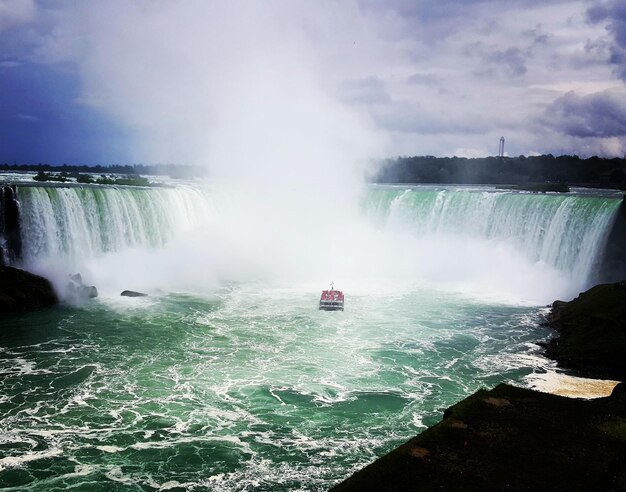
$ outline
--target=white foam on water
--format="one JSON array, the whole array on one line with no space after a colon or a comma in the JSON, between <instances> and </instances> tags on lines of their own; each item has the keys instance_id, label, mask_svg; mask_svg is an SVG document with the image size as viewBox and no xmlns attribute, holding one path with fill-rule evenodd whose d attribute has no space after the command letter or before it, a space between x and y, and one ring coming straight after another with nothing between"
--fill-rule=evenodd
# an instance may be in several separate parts
<instances>
[{"instance_id":1,"label":"white foam on water","mask_svg":"<svg viewBox=\"0 0 626 492\"><path fill-rule=\"evenodd\" d=\"M0 459L0 472L9 468L18 467L32 461L60 456L64 452L60 449L53 449L39 452L28 452L18 456L8 456Z\"/></svg>"},{"instance_id":2,"label":"white foam on water","mask_svg":"<svg viewBox=\"0 0 626 492\"><path fill-rule=\"evenodd\" d=\"M76 465L73 473L64 474L59 478L69 478L82 477L90 475L94 473L98 470L98 467L91 465Z\"/></svg>"},{"instance_id":3,"label":"white foam on water","mask_svg":"<svg viewBox=\"0 0 626 492\"><path fill-rule=\"evenodd\" d=\"M104 452L112 454L112 453L116 453L124 451L127 448L117 447L119 446L105 445L98 445L100 446L95 446L95 448Z\"/></svg>"}]
</instances>

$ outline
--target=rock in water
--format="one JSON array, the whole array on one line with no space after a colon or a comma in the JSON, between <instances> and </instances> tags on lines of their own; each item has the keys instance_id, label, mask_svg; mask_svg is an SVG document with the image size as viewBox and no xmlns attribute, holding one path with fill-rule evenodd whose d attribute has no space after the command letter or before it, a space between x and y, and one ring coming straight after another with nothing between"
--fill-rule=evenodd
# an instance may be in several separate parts
<instances>
[{"instance_id":1,"label":"rock in water","mask_svg":"<svg viewBox=\"0 0 626 492\"><path fill-rule=\"evenodd\" d=\"M94 298L98 297L98 292L96 287L94 286L83 286L83 292L85 296L90 298Z\"/></svg>"},{"instance_id":2,"label":"rock in water","mask_svg":"<svg viewBox=\"0 0 626 492\"><path fill-rule=\"evenodd\" d=\"M83 284L82 277L80 273L75 273L77 274L72 274L69 276L71 281L81 285Z\"/></svg>"},{"instance_id":3,"label":"rock in water","mask_svg":"<svg viewBox=\"0 0 626 492\"><path fill-rule=\"evenodd\" d=\"M149 295L144 293L134 291L126 290L125 290L119 295L127 297L143 297Z\"/></svg>"},{"instance_id":4,"label":"rock in water","mask_svg":"<svg viewBox=\"0 0 626 492\"><path fill-rule=\"evenodd\" d=\"M52 287L51 283L47 279L16 268L4 266L0 266L0 314L21 312L49 307L58 303L58 298Z\"/></svg>"},{"instance_id":5,"label":"rock in water","mask_svg":"<svg viewBox=\"0 0 626 492\"><path fill-rule=\"evenodd\" d=\"M82 283L82 277L80 273L77 273L69 276L70 280L68 284L68 291L75 301L80 301L81 299L94 298L98 296L98 292L96 286L88 286Z\"/></svg>"}]
</instances>

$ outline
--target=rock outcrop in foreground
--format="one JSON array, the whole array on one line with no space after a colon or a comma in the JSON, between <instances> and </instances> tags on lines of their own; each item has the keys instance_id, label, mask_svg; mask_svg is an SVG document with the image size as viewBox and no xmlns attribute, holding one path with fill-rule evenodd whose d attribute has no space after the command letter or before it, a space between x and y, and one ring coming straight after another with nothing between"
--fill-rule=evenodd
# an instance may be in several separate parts
<instances>
[{"instance_id":1,"label":"rock outcrop in foreground","mask_svg":"<svg viewBox=\"0 0 626 492\"><path fill-rule=\"evenodd\" d=\"M0 315L5 314L21 312L49 307L58 303L58 298L54 291L50 282L44 278L16 268L4 266L0 266Z\"/></svg>"},{"instance_id":2,"label":"rock outcrop in foreground","mask_svg":"<svg viewBox=\"0 0 626 492\"><path fill-rule=\"evenodd\" d=\"M337 492L356 491L418 491L553 490L626 490L626 387L621 382L610 397L593 400L577 400L501 384L491 391L481 390L447 410L442 421L376 461L332 489Z\"/></svg>"},{"instance_id":3,"label":"rock outcrop in foreground","mask_svg":"<svg viewBox=\"0 0 626 492\"><path fill-rule=\"evenodd\" d=\"M609 284L600 284L579 295L576 299L569 302L555 301L548 319L548 324L559 332L559 336L551 340L546 346L546 355L555 360L563 367L574 369L587 376L597 376L626 381L626 281Z\"/></svg>"}]
</instances>

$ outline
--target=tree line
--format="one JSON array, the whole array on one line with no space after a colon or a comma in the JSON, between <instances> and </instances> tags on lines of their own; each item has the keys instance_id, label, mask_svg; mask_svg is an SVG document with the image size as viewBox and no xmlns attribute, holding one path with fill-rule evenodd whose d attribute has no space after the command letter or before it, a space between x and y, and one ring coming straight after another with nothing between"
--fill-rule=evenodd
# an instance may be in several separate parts
<instances>
[{"instance_id":1,"label":"tree line","mask_svg":"<svg viewBox=\"0 0 626 492\"><path fill-rule=\"evenodd\" d=\"M205 174L203 168L199 166L168 164L145 165L141 164L129 165L114 164L105 166L99 165L92 166L86 165L71 165L65 164L61 165L37 164L11 164L5 163L0 165L0 172L17 171L30 171L50 173L52 172L63 173L70 175L78 173L101 174L147 175L165 175L174 178L186 178L201 177Z\"/></svg>"},{"instance_id":2,"label":"tree line","mask_svg":"<svg viewBox=\"0 0 626 492\"><path fill-rule=\"evenodd\" d=\"M406 156L387 159L382 162L378 172L373 177L371 181L381 183L431 183L454 184L491 184L566 183L572 185L599 186L626 189L626 158L604 158L596 156L584 158L573 155L555 156L548 154L535 156L467 158L462 157ZM66 173L70 175L74 173L140 175L165 175L175 178L185 178L200 177L204 175L204 169L200 166L169 164L145 165L141 164L129 165L116 164L107 166L28 164L5 164L0 164L0 171L34 171Z\"/></svg>"},{"instance_id":3,"label":"tree line","mask_svg":"<svg viewBox=\"0 0 626 492\"><path fill-rule=\"evenodd\" d=\"M495 184L554 183L567 183L572 185L603 186L626 189L626 158L603 158L595 156L584 159L574 155L555 156L549 154L536 156L467 158L459 157L442 157L428 156L398 157L385 160L372 181L380 183L431 183L454 184Z\"/></svg>"}]
</instances>

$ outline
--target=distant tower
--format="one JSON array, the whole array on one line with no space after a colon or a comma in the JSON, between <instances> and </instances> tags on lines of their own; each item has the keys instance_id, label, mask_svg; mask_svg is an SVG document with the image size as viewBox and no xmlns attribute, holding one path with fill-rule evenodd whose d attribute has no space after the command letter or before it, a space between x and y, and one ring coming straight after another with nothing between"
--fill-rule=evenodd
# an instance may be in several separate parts
<instances>
[{"instance_id":1,"label":"distant tower","mask_svg":"<svg viewBox=\"0 0 626 492\"><path fill-rule=\"evenodd\" d=\"M498 155L500 159L503 159L504 155L504 146L505 140L503 136L500 138L499 145L499 151Z\"/></svg>"}]
</instances>

